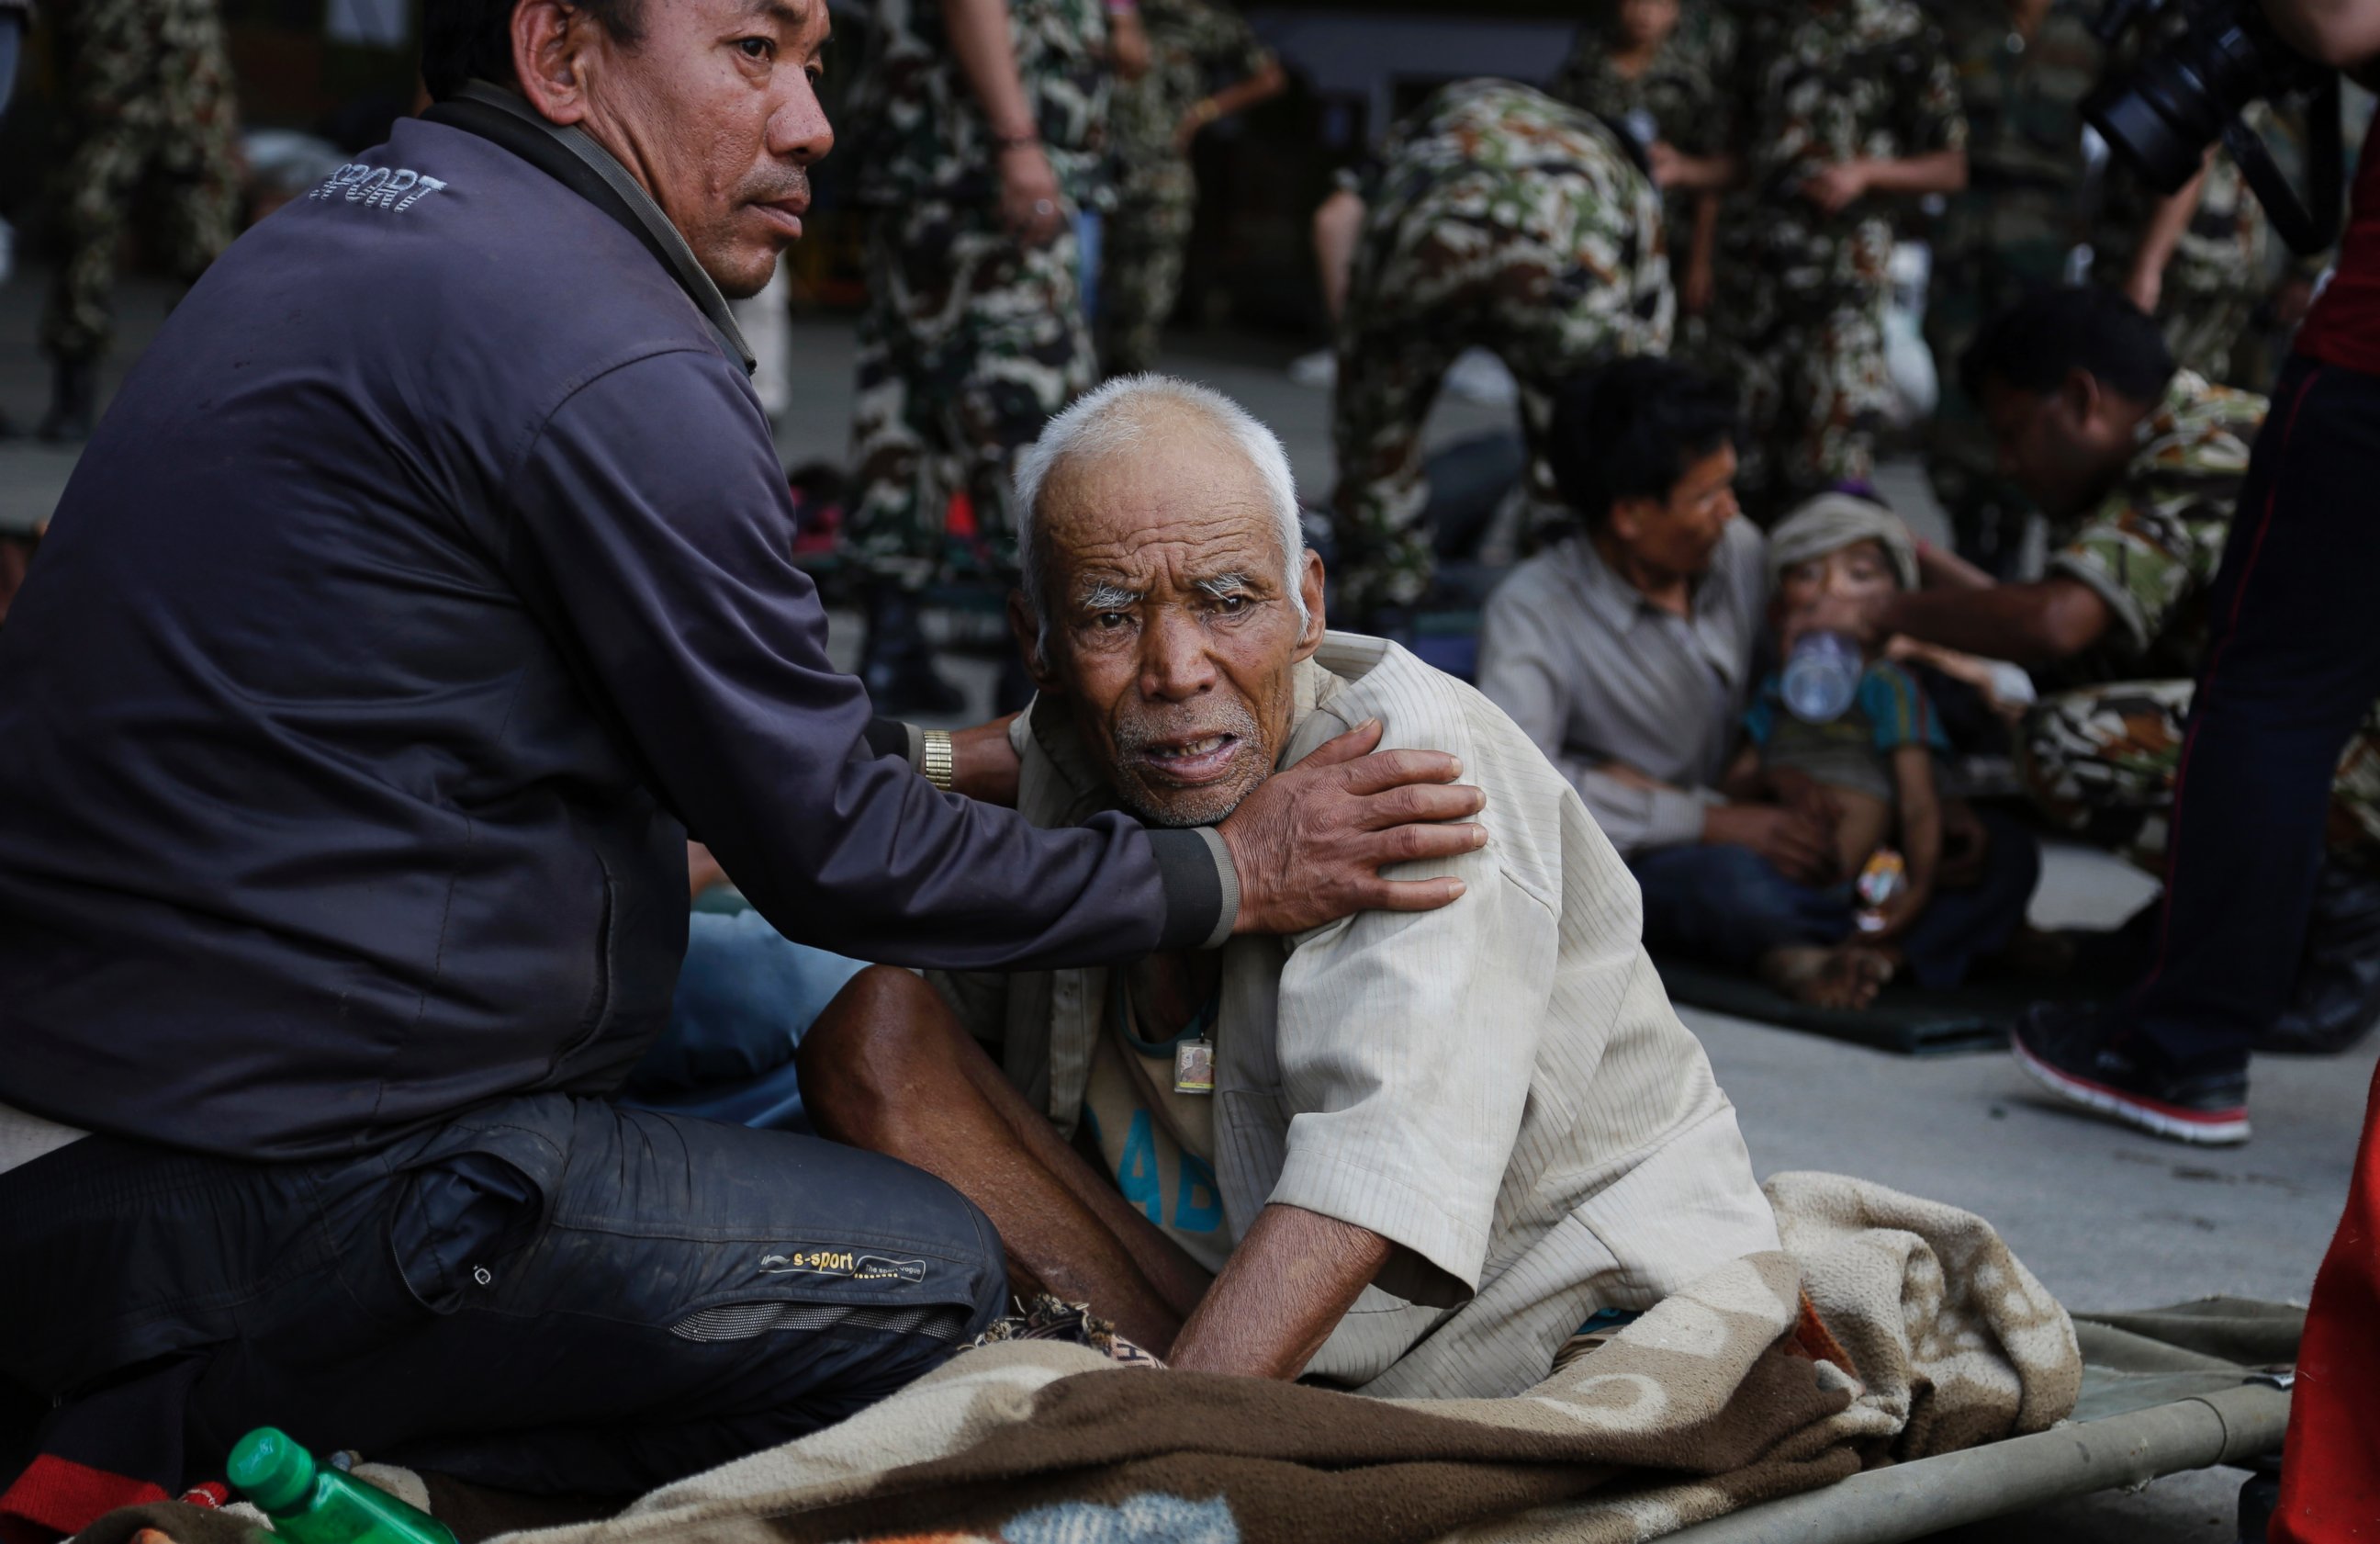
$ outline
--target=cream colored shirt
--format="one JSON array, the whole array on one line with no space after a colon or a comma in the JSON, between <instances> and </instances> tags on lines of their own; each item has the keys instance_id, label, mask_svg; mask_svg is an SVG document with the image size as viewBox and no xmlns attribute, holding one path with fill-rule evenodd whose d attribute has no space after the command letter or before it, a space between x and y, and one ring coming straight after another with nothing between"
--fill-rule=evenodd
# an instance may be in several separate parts
<instances>
[{"instance_id":1,"label":"cream colored shirt","mask_svg":"<svg viewBox=\"0 0 2380 1544\"><path fill-rule=\"evenodd\" d=\"M1267 1203L1291 1204L1373 1231L1396 1246L1390 1261L1306 1368L1307 1374L1385 1396L1488 1396L1515 1393L1544 1379L1557 1347L1599 1307L1644 1308L1717 1264L1779 1245L1734 1119L1699 1044L1676 1016L1643 949L1637 886L1570 785L1512 721L1475 690L1387 641L1333 632L1299 673L1297 711L1283 766L1369 716L1385 723L1384 746L1450 750L1486 796L1489 845L1460 858L1405 866L1410 877L1450 872L1466 880L1464 897L1433 913L1366 912L1290 939L1236 936L1225 945L1216 1048L1215 1167L1230 1236L1241 1239ZM1105 968L933 979L977 1036L1000 1043L1007 1076L1068 1137L1075 1130L1109 1003ZM1021 812L1043 826L1075 823L1114 802L1080 750L1062 703L1046 699L1019 723Z\"/></svg>"}]
</instances>

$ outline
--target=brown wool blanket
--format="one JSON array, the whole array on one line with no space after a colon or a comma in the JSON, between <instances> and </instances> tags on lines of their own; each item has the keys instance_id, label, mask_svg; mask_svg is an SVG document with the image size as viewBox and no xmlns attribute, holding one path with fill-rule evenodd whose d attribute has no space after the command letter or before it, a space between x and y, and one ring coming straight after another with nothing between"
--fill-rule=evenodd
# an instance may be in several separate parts
<instances>
[{"instance_id":1,"label":"brown wool blanket","mask_svg":"<svg viewBox=\"0 0 2380 1544\"><path fill-rule=\"evenodd\" d=\"M1008 1544L1389 1544L1445 1538L1473 1544L1634 1544L1755 1502L1822 1486L1862 1469L2046 1429L2073 1407L2082 1367L2068 1316L1978 1216L1842 1176L1789 1173L1769 1182L1785 1249L1740 1260L1673 1295L1542 1384L1511 1399L1388 1401L1292 1384L1119 1367L1094 1349L1046 1341L1014 1341L968 1352L894 1397L831 1429L661 1489L606 1522L509 1536L508 1544L764 1544L907 1538Z\"/></svg>"}]
</instances>

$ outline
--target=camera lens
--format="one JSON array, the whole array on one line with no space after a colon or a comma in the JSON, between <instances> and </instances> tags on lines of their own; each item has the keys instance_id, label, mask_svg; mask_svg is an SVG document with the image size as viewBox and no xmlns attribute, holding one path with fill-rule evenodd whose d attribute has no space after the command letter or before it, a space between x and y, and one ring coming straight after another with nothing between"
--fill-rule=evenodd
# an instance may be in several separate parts
<instances>
[{"instance_id":1,"label":"camera lens","mask_svg":"<svg viewBox=\"0 0 2380 1544\"><path fill-rule=\"evenodd\" d=\"M2301 83L2312 67L2273 39L2253 2L2225 3L2192 13L2186 30L2167 46L2149 55L2129 80L2103 86L2084 100L2083 118L2136 164L2147 185L2165 195L2176 192L2200 169L2205 150L2220 137L2226 125L2251 101Z\"/></svg>"},{"instance_id":2,"label":"camera lens","mask_svg":"<svg viewBox=\"0 0 2380 1544\"><path fill-rule=\"evenodd\" d=\"M2130 158L2147 185L2163 195L2176 193L2200 170L2206 147L2218 136L2228 110L2204 88L2203 81L2174 55L2149 59L2135 77L2119 87L2095 91L2082 104L2083 118L2120 152Z\"/></svg>"}]
</instances>

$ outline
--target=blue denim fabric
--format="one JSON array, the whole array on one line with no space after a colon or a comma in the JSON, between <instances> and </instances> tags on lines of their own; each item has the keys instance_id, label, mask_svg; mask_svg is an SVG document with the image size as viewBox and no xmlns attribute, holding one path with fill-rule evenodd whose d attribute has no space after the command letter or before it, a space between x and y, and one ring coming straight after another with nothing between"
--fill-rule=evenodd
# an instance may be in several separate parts
<instances>
[{"instance_id":1,"label":"blue denim fabric","mask_svg":"<svg viewBox=\"0 0 2380 1544\"><path fill-rule=\"evenodd\" d=\"M698 910L690 916L687 951L676 988L669 1027L633 1071L617 1098L633 1106L755 1128L808 1132L794 1058L798 1042L820 1014L865 963L783 939L755 911L723 914Z\"/></svg>"},{"instance_id":2,"label":"blue denim fabric","mask_svg":"<svg viewBox=\"0 0 2380 1544\"><path fill-rule=\"evenodd\" d=\"M1790 944L1836 944L1852 933L1856 900L1850 884L1815 888L1787 879L1751 848L1736 845L1680 845L1638 855L1630 864L1642 891L1646 946L1699 958L1728 968L1750 971L1767 951ZM1975 886L1961 890L1938 890L1900 943L1911 974L1921 986L1938 990L1960 985L1975 959L1999 950L2021 923L2039 874L2039 849L2033 833L2005 817L1987 812L1980 815L1991 836L1985 875Z\"/></svg>"}]
</instances>

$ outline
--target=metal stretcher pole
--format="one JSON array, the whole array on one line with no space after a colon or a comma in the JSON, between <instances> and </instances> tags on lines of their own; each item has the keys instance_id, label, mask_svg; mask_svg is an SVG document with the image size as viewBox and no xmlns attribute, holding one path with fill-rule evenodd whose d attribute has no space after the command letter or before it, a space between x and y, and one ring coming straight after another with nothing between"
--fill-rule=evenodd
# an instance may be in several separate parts
<instances>
[{"instance_id":1,"label":"metal stretcher pole","mask_svg":"<svg viewBox=\"0 0 2380 1544\"><path fill-rule=\"evenodd\" d=\"M1949 1527L2018 1513L2055 1501L2141 1483L2169 1474L2223 1464L2239 1464L2280 1448L2290 1395L2271 1382L2260 1382L1936 1457L1864 1472L1831 1487L1744 1510L1669 1536L1669 1544L1896 1544Z\"/></svg>"}]
</instances>

